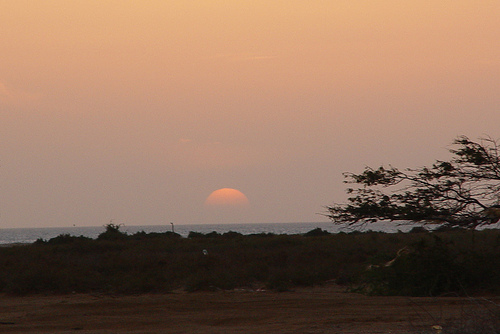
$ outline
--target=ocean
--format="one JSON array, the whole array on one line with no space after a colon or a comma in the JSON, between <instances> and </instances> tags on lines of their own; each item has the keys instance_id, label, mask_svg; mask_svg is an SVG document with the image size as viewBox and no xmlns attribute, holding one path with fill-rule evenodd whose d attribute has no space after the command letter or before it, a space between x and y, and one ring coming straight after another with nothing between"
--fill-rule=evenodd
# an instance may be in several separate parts
<instances>
[{"instance_id":1,"label":"ocean","mask_svg":"<svg viewBox=\"0 0 500 334\"><path fill-rule=\"evenodd\" d=\"M174 231L185 238L191 231L195 232L206 233L214 231L219 233L223 233L231 231L238 232L245 235L262 233L285 234L301 234L306 233L316 228L320 228L331 233L346 232L352 231L352 229L336 225L330 222L310 222L306 223L275 223L243 224L211 224L189 225L174 225ZM70 227L38 228L10 228L0 229L0 245L19 243L31 243L39 239L48 240L62 234L68 234L74 236L83 236L93 238L97 238L99 234L105 231L105 226L97 226L81 227L74 226ZM356 230L367 231L365 230L381 231L390 233L399 231L406 232L416 225L402 224L404 225L388 222L377 222L379 223L368 224ZM172 231L172 227L170 224L167 225L133 226L121 226L120 230L129 234L133 234L142 231L147 233Z\"/></svg>"}]
</instances>

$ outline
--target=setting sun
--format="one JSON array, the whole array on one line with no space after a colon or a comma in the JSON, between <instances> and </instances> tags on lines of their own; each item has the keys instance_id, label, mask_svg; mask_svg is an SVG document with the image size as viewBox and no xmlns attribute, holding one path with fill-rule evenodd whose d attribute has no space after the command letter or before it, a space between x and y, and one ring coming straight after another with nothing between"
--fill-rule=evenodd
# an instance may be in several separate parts
<instances>
[{"instance_id":1,"label":"setting sun","mask_svg":"<svg viewBox=\"0 0 500 334\"><path fill-rule=\"evenodd\" d=\"M244 194L238 190L230 188L223 188L215 191L210 194L207 198L205 202L205 207L210 208L248 208L250 205L248 198Z\"/></svg>"},{"instance_id":2,"label":"setting sun","mask_svg":"<svg viewBox=\"0 0 500 334\"><path fill-rule=\"evenodd\" d=\"M241 191L231 188L222 188L212 192L206 199L204 203L204 222L217 224L224 223L241 223L249 221L251 213L249 200Z\"/></svg>"},{"instance_id":3,"label":"setting sun","mask_svg":"<svg viewBox=\"0 0 500 334\"><path fill-rule=\"evenodd\" d=\"M213 223L240 223L247 220L250 213L250 203L248 199L241 191L230 188L223 188L214 191L207 197L204 204L205 210L205 221Z\"/></svg>"}]
</instances>

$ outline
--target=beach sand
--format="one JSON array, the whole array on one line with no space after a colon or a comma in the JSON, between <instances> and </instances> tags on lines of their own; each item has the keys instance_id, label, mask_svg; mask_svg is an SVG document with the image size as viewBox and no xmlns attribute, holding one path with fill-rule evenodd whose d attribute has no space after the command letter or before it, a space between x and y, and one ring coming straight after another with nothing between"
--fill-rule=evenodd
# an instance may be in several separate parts
<instances>
[{"instance_id":1,"label":"beach sand","mask_svg":"<svg viewBox=\"0 0 500 334\"><path fill-rule=\"evenodd\" d=\"M83 294L15 297L0 295L0 333L410 333L421 329L430 330L433 325L445 326L452 319L458 319L471 307L481 307L470 299L454 297L424 298L390 297L377 297L345 292L344 288L334 285L285 292L257 291L245 290L189 293L179 291L167 294L151 294L132 296L93 295ZM490 299L498 303L500 298Z\"/></svg>"}]
</instances>

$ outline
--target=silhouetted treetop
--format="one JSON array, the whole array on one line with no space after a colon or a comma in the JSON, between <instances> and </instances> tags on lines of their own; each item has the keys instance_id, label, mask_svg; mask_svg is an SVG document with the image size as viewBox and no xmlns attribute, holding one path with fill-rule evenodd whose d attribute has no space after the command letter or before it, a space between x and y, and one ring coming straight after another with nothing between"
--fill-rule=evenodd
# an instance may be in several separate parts
<instances>
[{"instance_id":1,"label":"silhouetted treetop","mask_svg":"<svg viewBox=\"0 0 500 334\"><path fill-rule=\"evenodd\" d=\"M386 167L382 166L376 169L367 166L361 174L345 173L345 183L357 185L346 190L350 196L345 204L335 204L327 207L327 216L335 223L353 225L359 223L381 220L404 220L428 223L439 223L452 227L460 227L473 228L498 222L500 218L500 162L498 141L488 137L473 141L465 136L460 136L453 141L453 148L449 150L453 155L449 161L436 161L431 167L409 168L402 171L392 166Z\"/></svg>"}]
</instances>

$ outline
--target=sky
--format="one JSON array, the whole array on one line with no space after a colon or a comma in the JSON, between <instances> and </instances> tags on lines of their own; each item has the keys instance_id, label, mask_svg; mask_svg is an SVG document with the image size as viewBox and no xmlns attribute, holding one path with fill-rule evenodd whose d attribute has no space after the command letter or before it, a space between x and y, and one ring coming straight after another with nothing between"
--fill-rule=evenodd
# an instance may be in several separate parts
<instances>
[{"instance_id":1,"label":"sky","mask_svg":"<svg viewBox=\"0 0 500 334\"><path fill-rule=\"evenodd\" d=\"M458 136L500 138L500 2L496 0L444 0L440 1L360 0L189 0L156 1L62 0L0 0L0 228L31 227L100 226L111 221L128 225L154 225L218 223L325 222L325 206L346 200L342 172L360 172L367 166L391 165L401 168L428 165L438 159L448 159L450 144ZM231 217L210 214L203 205L207 197L219 188L234 188L246 195L251 209Z\"/></svg>"}]
</instances>

